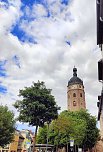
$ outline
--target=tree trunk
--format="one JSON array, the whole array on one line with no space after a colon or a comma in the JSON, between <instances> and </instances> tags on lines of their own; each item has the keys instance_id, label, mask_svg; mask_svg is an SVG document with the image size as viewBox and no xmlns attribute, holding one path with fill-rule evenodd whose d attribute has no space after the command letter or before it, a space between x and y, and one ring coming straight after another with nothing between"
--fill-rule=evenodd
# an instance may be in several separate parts
<instances>
[{"instance_id":1,"label":"tree trunk","mask_svg":"<svg viewBox=\"0 0 103 152\"><path fill-rule=\"evenodd\" d=\"M36 126L34 137L33 144L33 152L35 152L36 148L35 150L36 140L37 134L38 126Z\"/></svg>"}]
</instances>

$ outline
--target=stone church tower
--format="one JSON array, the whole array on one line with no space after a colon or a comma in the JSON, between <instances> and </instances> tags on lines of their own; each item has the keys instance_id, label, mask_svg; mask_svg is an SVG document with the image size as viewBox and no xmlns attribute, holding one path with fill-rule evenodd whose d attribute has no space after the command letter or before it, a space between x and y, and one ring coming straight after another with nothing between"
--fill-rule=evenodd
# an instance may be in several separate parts
<instances>
[{"instance_id":1,"label":"stone church tower","mask_svg":"<svg viewBox=\"0 0 103 152\"><path fill-rule=\"evenodd\" d=\"M79 78L77 76L77 68L74 67L73 70L73 77L68 81L67 92L67 96L68 110L73 111L77 111L81 109L86 109L85 98L85 94L84 90L83 81Z\"/></svg>"}]
</instances>

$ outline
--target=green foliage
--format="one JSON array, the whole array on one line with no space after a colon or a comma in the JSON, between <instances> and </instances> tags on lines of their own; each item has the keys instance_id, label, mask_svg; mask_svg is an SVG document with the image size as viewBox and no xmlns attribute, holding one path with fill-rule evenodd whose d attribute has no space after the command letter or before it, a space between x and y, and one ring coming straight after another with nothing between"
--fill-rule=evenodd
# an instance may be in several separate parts
<instances>
[{"instance_id":1,"label":"green foliage","mask_svg":"<svg viewBox=\"0 0 103 152\"><path fill-rule=\"evenodd\" d=\"M30 125L35 126L43 126L45 122L51 122L52 119L56 119L58 115L58 112L57 112L60 108L57 106L55 101L54 96L51 95L51 89L47 89L44 83L45 82L39 82L39 81L36 83L32 83L34 84L30 87L25 87L25 89L21 90L20 89L19 96L21 96L24 98L21 100L15 102L14 107L19 111L19 115L18 120L22 122L29 122Z\"/></svg>"},{"instance_id":2,"label":"green foliage","mask_svg":"<svg viewBox=\"0 0 103 152\"><path fill-rule=\"evenodd\" d=\"M22 97L22 100L19 100L15 102L14 107L18 110L19 114L18 119L20 122L27 122L30 124L28 125L36 126L35 133L35 138L33 146L33 151L35 151L36 136L37 134L38 126L40 127L44 126L44 123L50 123L52 120L57 118L58 116L58 110L60 109L56 104L55 99L53 95L51 95L51 89L47 89L44 83L39 81L36 83L32 83L34 84L30 87L26 87L23 89L19 91L19 96Z\"/></svg>"},{"instance_id":3,"label":"green foliage","mask_svg":"<svg viewBox=\"0 0 103 152\"><path fill-rule=\"evenodd\" d=\"M49 140L49 144L51 144L61 147L65 145L69 142L70 138L70 134L73 133L73 122L70 117L66 116L67 115L62 115L62 113L61 113L58 118L58 119L55 120L50 124L48 136ZM46 127L39 130L38 139L38 144L40 140L43 139L42 142L45 143L46 143L46 139L45 141L47 134L47 127L45 126Z\"/></svg>"},{"instance_id":4,"label":"green foliage","mask_svg":"<svg viewBox=\"0 0 103 152\"><path fill-rule=\"evenodd\" d=\"M67 118L69 117L64 117L61 115L59 115L58 119L52 122L51 126L50 124L49 135L49 143L59 146L59 147L65 145L69 139L69 135L72 131L72 127L70 125L70 121L72 121Z\"/></svg>"},{"instance_id":5,"label":"green foliage","mask_svg":"<svg viewBox=\"0 0 103 152\"><path fill-rule=\"evenodd\" d=\"M86 131L84 139L82 143L84 146L90 149L94 146L98 139L99 135L99 131L97 127L96 126L96 117L95 117L91 115L86 111L80 110L82 111L76 112L78 118L80 118L84 120L85 120L87 125L86 126Z\"/></svg>"},{"instance_id":6,"label":"green foliage","mask_svg":"<svg viewBox=\"0 0 103 152\"><path fill-rule=\"evenodd\" d=\"M45 125L41 128L40 126L37 138L37 143L40 144L46 144L47 140L47 125Z\"/></svg>"},{"instance_id":7,"label":"green foliage","mask_svg":"<svg viewBox=\"0 0 103 152\"><path fill-rule=\"evenodd\" d=\"M77 119L76 117L72 116L72 112L64 111L59 115L58 119L53 122L54 125L53 128L55 131L57 136L56 139L54 138L55 139L54 142L55 145L60 144L58 145L63 146L67 144L67 142L68 144L70 140L72 137L75 141L76 146L77 145L80 145L82 142L83 138L85 134L86 129L85 125L86 125L85 121L81 119Z\"/></svg>"},{"instance_id":8,"label":"green foliage","mask_svg":"<svg viewBox=\"0 0 103 152\"><path fill-rule=\"evenodd\" d=\"M77 112L66 111L66 110L62 112L61 115L64 116L68 117L71 121L71 124L72 132L69 134L70 138L73 138L75 142L76 145L81 145L85 135L86 131L86 121L84 119L80 118L77 117Z\"/></svg>"},{"instance_id":9,"label":"green foliage","mask_svg":"<svg viewBox=\"0 0 103 152\"><path fill-rule=\"evenodd\" d=\"M15 129L15 125L14 114L9 110L7 106L2 106L1 104L0 109L0 146L4 146L8 144L12 141Z\"/></svg>"},{"instance_id":10,"label":"green foliage","mask_svg":"<svg viewBox=\"0 0 103 152\"><path fill-rule=\"evenodd\" d=\"M99 131L96 126L96 119L95 117L90 115L86 110L82 110L74 112L66 111L62 111L57 120L55 120L50 124L49 133L48 138L49 136L49 143L60 147L65 146L68 142L69 144L70 139L73 138L75 143L75 145L82 146L86 147L91 149L95 144L97 140L99 135ZM44 132L42 128L40 133L39 131L39 137L37 138L43 138L44 136L46 140L46 126ZM45 140L43 140L42 139L43 143L45 143ZM45 133L45 137L44 135Z\"/></svg>"}]
</instances>

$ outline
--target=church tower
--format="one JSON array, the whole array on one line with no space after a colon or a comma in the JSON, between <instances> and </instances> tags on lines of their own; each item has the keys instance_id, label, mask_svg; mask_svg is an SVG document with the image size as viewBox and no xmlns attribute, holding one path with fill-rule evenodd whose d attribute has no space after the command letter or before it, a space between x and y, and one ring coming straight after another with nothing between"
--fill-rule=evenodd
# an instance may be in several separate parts
<instances>
[{"instance_id":1,"label":"church tower","mask_svg":"<svg viewBox=\"0 0 103 152\"><path fill-rule=\"evenodd\" d=\"M77 111L81 109L86 109L85 99L85 95L83 81L79 78L77 76L77 68L74 67L73 70L73 77L68 81L67 92L67 98L68 110L73 111Z\"/></svg>"}]
</instances>

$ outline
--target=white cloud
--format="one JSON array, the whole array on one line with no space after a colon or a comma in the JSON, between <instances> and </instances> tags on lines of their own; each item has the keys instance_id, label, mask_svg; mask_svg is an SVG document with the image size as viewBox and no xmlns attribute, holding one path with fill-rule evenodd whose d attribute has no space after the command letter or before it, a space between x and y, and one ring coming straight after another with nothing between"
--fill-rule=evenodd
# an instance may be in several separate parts
<instances>
[{"instance_id":1,"label":"white cloud","mask_svg":"<svg viewBox=\"0 0 103 152\"><path fill-rule=\"evenodd\" d=\"M8 94L0 98L0 102L4 104L7 103L12 109L12 103L19 97L17 97L19 90L25 86L29 86L33 83L31 81L44 80L48 88L52 88L54 94L58 105L62 107L62 111L67 108L67 104L66 89L68 81L72 76L72 69L75 65L78 69L78 76L83 79L86 93L86 97L87 107L92 114L95 115L97 114L97 109L96 105L97 99L98 94L100 93L101 87L97 79L97 62L100 57L100 50L98 49L94 51L96 47L96 27L95 4L94 0L88 1L79 0L77 1L75 0L68 6L61 5L58 0L55 4L50 5L48 0L48 6L51 12L52 16L48 18L42 17L39 18L30 22L26 20L22 20L20 23L20 27L28 34L36 37L38 44L31 44L27 42L24 43L20 42L18 38L10 33L10 30L14 24L18 21L21 15L20 6L20 0L17 5L17 1L11 2L15 3L6 10L3 6L0 12L0 18L1 22L0 27L0 35L1 33L0 44L0 60L7 59L8 61L6 65L7 72L8 76L7 78L0 78L2 82L8 89ZM31 10L33 16L36 10L36 16L44 15L45 16L47 12L43 5L37 5L33 11L26 7L26 13L29 17ZM11 60L14 55L18 56L20 60L21 69L18 68ZM71 47L65 43L65 38L71 42ZM60 7L63 7L63 12L60 11Z\"/></svg>"},{"instance_id":2,"label":"white cloud","mask_svg":"<svg viewBox=\"0 0 103 152\"><path fill-rule=\"evenodd\" d=\"M0 26L0 32L2 35L3 31L6 35L8 33L8 29L9 31L11 27L19 17L20 15L20 4L21 6L20 0L18 0L18 2L14 0L15 1L10 1L10 4L8 4L1 2L0 5L0 17L1 21Z\"/></svg>"}]
</instances>

